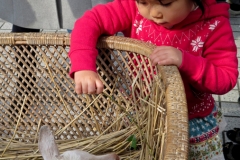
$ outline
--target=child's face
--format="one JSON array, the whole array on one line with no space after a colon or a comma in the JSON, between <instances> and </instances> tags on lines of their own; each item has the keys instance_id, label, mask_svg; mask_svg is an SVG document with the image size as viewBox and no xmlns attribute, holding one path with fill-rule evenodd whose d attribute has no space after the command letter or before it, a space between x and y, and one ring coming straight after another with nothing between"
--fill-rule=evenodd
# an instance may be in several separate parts
<instances>
[{"instance_id":1,"label":"child's face","mask_svg":"<svg viewBox=\"0 0 240 160\"><path fill-rule=\"evenodd\" d=\"M158 24L163 26L166 28L170 28L176 24L177 24L184 20L188 15L194 8L194 2L191 0L161 0L159 3L159 0L136 0L136 3L139 11L142 16L148 19L153 21Z\"/></svg>"}]
</instances>

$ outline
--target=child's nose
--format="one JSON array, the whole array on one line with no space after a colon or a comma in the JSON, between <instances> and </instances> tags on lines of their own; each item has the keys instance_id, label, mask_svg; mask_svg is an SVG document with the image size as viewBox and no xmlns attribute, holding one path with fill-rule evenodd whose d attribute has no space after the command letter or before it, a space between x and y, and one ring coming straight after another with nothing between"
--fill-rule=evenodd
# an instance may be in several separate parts
<instances>
[{"instance_id":1,"label":"child's nose","mask_svg":"<svg viewBox=\"0 0 240 160\"><path fill-rule=\"evenodd\" d=\"M151 11L150 12L150 16L155 19L162 19L163 18L163 14L159 11L158 7L152 7Z\"/></svg>"}]
</instances>

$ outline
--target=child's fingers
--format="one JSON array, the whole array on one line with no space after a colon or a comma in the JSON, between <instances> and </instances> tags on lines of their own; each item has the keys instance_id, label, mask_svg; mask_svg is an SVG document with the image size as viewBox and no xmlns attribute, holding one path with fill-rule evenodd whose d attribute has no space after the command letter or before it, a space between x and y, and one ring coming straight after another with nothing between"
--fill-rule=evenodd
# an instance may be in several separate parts
<instances>
[{"instance_id":1,"label":"child's fingers","mask_svg":"<svg viewBox=\"0 0 240 160\"><path fill-rule=\"evenodd\" d=\"M81 88L82 86L82 94L88 94L88 83L84 84L82 84Z\"/></svg>"},{"instance_id":2,"label":"child's fingers","mask_svg":"<svg viewBox=\"0 0 240 160\"><path fill-rule=\"evenodd\" d=\"M89 81L87 84L83 85L82 86L82 93L85 94L101 94L99 93L103 92L103 82L102 84L101 80L97 79L94 81Z\"/></svg>"},{"instance_id":3,"label":"child's fingers","mask_svg":"<svg viewBox=\"0 0 240 160\"><path fill-rule=\"evenodd\" d=\"M150 59L154 66L155 65L157 64L156 60L160 57L158 56L162 56L165 51L163 48L159 47L158 47L155 49L154 50L152 53L152 55L151 53L149 57Z\"/></svg>"},{"instance_id":4,"label":"child's fingers","mask_svg":"<svg viewBox=\"0 0 240 160\"><path fill-rule=\"evenodd\" d=\"M80 72L75 72L75 76L74 74L75 80L75 90L77 94L98 94L102 92L103 90L103 84L99 78L96 72L90 71L78 71Z\"/></svg>"},{"instance_id":5,"label":"child's fingers","mask_svg":"<svg viewBox=\"0 0 240 160\"><path fill-rule=\"evenodd\" d=\"M76 84L75 87L75 92L78 94L82 94L82 87L81 82L80 84Z\"/></svg>"},{"instance_id":6,"label":"child's fingers","mask_svg":"<svg viewBox=\"0 0 240 160\"><path fill-rule=\"evenodd\" d=\"M151 61L153 66L158 65L173 65L180 66L182 62L182 52L176 48L168 46L163 46L161 47L157 47L149 57Z\"/></svg>"},{"instance_id":7,"label":"child's fingers","mask_svg":"<svg viewBox=\"0 0 240 160\"><path fill-rule=\"evenodd\" d=\"M87 86L88 88L87 93L90 94L95 94L96 92L96 86L94 81L90 81L92 82L89 82Z\"/></svg>"},{"instance_id":8,"label":"child's fingers","mask_svg":"<svg viewBox=\"0 0 240 160\"><path fill-rule=\"evenodd\" d=\"M155 58L152 62L153 66L158 65L169 65L170 63L169 59L164 57L157 57L159 58Z\"/></svg>"},{"instance_id":9,"label":"child's fingers","mask_svg":"<svg viewBox=\"0 0 240 160\"><path fill-rule=\"evenodd\" d=\"M96 79L96 94L99 94L103 92L103 88L104 88L102 81L98 79L97 81Z\"/></svg>"},{"instance_id":10,"label":"child's fingers","mask_svg":"<svg viewBox=\"0 0 240 160\"><path fill-rule=\"evenodd\" d=\"M167 59L167 57L164 51L160 52L157 52L153 53L150 55L150 59L152 63L153 66L158 65L156 64L165 65L164 63Z\"/></svg>"},{"instance_id":11,"label":"child's fingers","mask_svg":"<svg viewBox=\"0 0 240 160\"><path fill-rule=\"evenodd\" d=\"M156 56L157 53L165 52L170 48L167 46L160 46L154 49L152 54L150 56L152 55L152 57Z\"/></svg>"}]
</instances>

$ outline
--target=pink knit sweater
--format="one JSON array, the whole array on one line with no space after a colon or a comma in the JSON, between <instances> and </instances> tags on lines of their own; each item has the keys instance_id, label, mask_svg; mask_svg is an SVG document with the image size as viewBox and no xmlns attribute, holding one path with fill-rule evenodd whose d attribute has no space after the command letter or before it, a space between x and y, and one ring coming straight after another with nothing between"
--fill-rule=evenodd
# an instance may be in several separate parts
<instances>
[{"instance_id":1,"label":"pink knit sweater","mask_svg":"<svg viewBox=\"0 0 240 160\"><path fill-rule=\"evenodd\" d=\"M224 3L217 4L214 0L202 0L205 5L205 13L203 16L200 9L191 12L185 20L169 29L163 27L155 24L155 23L144 18L139 14L134 0L116 0L105 5L100 5L85 13L85 15L76 21L71 37L71 46L69 55L71 62L71 67L70 76L74 78L74 72L82 70L89 70L96 71L96 59L97 55L96 44L98 37L103 34L108 35L112 35L122 30L125 36L149 42L159 46L163 45L175 47L182 51L183 57L183 61L179 69L184 83L188 106L189 114L189 119L200 117L204 117L210 114L214 106L214 100L211 94L224 94L231 90L236 84L238 76L238 63L236 55L237 53L231 28L229 21L228 5Z\"/></svg>"}]
</instances>

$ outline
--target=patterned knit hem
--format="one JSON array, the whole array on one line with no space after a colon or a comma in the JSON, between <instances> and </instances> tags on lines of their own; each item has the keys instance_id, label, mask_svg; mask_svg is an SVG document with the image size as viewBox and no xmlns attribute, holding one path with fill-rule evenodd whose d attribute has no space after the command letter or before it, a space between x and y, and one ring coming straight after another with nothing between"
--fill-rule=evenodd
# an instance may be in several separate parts
<instances>
[{"instance_id":1,"label":"patterned knit hem","mask_svg":"<svg viewBox=\"0 0 240 160\"><path fill-rule=\"evenodd\" d=\"M190 142L191 144L198 143L202 142L208 139L210 139L218 134L219 128L217 125L216 127L215 127L209 131L201 135L196 137L190 138Z\"/></svg>"},{"instance_id":2,"label":"patterned knit hem","mask_svg":"<svg viewBox=\"0 0 240 160\"><path fill-rule=\"evenodd\" d=\"M219 156L217 155L222 155L222 144L220 139L218 135L217 135L213 137L212 138L200 143L196 144L190 144L189 156L189 160L210 160L214 157Z\"/></svg>"}]
</instances>

